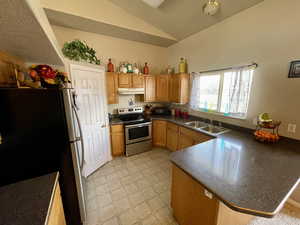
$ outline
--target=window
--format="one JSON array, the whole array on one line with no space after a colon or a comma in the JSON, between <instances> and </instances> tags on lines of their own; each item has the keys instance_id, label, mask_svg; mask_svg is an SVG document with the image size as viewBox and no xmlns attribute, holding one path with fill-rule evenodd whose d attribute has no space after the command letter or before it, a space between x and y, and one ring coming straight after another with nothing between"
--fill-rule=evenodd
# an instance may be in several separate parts
<instances>
[{"instance_id":1,"label":"window","mask_svg":"<svg viewBox=\"0 0 300 225\"><path fill-rule=\"evenodd\" d=\"M192 87L191 100L190 104L192 109L201 111L218 113L227 116L241 118L245 118L247 113L248 106L250 94L251 86L254 68L248 67L247 68L233 69L210 73L206 73L194 74L193 79Z\"/></svg>"}]
</instances>

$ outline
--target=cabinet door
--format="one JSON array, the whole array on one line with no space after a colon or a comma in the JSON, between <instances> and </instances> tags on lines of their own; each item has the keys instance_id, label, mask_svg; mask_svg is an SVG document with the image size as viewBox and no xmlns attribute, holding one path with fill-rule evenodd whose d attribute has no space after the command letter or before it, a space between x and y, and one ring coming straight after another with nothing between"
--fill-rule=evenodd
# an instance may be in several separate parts
<instances>
[{"instance_id":1,"label":"cabinet door","mask_svg":"<svg viewBox=\"0 0 300 225\"><path fill-rule=\"evenodd\" d=\"M157 99L155 99L156 93L155 94L156 85L156 81L155 76L151 75L147 75L145 76L144 77L144 84L145 90L144 101L147 102L153 102Z\"/></svg>"},{"instance_id":2,"label":"cabinet door","mask_svg":"<svg viewBox=\"0 0 300 225\"><path fill-rule=\"evenodd\" d=\"M119 74L118 84L119 88L131 88L131 84L132 76L131 74Z\"/></svg>"},{"instance_id":3,"label":"cabinet door","mask_svg":"<svg viewBox=\"0 0 300 225\"><path fill-rule=\"evenodd\" d=\"M157 76L156 77L156 101L162 102L166 102L169 101L169 75L159 75Z\"/></svg>"},{"instance_id":4,"label":"cabinet door","mask_svg":"<svg viewBox=\"0 0 300 225\"><path fill-rule=\"evenodd\" d=\"M118 102L118 91L117 93L118 85L118 74L114 73L107 72L106 76L107 90L107 94L108 104L117 104Z\"/></svg>"},{"instance_id":5,"label":"cabinet door","mask_svg":"<svg viewBox=\"0 0 300 225\"><path fill-rule=\"evenodd\" d=\"M178 150L182 150L183 149L194 145L195 143L193 138L187 135L185 135L181 133L180 132L179 139Z\"/></svg>"},{"instance_id":6,"label":"cabinet door","mask_svg":"<svg viewBox=\"0 0 300 225\"><path fill-rule=\"evenodd\" d=\"M172 173L172 184L171 201L171 205L173 209L173 214L177 221L181 225L216 225L217 221L218 213L219 202L213 195L211 199L205 195L205 189L196 181L189 175L179 168L173 164Z\"/></svg>"},{"instance_id":7,"label":"cabinet door","mask_svg":"<svg viewBox=\"0 0 300 225\"><path fill-rule=\"evenodd\" d=\"M180 93L179 91L180 87L179 83L180 81L178 75L172 75L170 76L169 85L169 101L171 102L178 103L180 102L179 97L179 93Z\"/></svg>"},{"instance_id":8,"label":"cabinet door","mask_svg":"<svg viewBox=\"0 0 300 225\"><path fill-rule=\"evenodd\" d=\"M178 132L173 130L173 129L168 128L167 131L167 148L172 151L176 151L178 147Z\"/></svg>"},{"instance_id":9,"label":"cabinet door","mask_svg":"<svg viewBox=\"0 0 300 225\"><path fill-rule=\"evenodd\" d=\"M189 102L190 94L190 75L188 74L180 74L179 77L179 82L178 80L179 86L179 94L177 103L186 104Z\"/></svg>"},{"instance_id":10,"label":"cabinet door","mask_svg":"<svg viewBox=\"0 0 300 225\"><path fill-rule=\"evenodd\" d=\"M138 75L134 74L133 76L132 74L132 83L131 87L134 88L143 88L144 86L144 76L140 75Z\"/></svg>"},{"instance_id":11,"label":"cabinet door","mask_svg":"<svg viewBox=\"0 0 300 225\"><path fill-rule=\"evenodd\" d=\"M167 132L167 122L165 121L154 120L153 123L153 145L156 146L160 147L164 147L166 146Z\"/></svg>"},{"instance_id":12,"label":"cabinet door","mask_svg":"<svg viewBox=\"0 0 300 225\"><path fill-rule=\"evenodd\" d=\"M112 154L114 156L119 156L124 155L125 151L125 143L124 130L123 125L112 125L111 128L111 136Z\"/></svg>"},{"instance_id":13,"label":"cabinet door","mask_svg":"<svg viewBox=\"0 0 300 225\"><path fill-rule=\"evenodd\" d=\"M214 138L205 134L199 133L197 133L197 136L195 138L195 144L199 144L207 141L212 139Z\"/></svg>"}]
</instances>

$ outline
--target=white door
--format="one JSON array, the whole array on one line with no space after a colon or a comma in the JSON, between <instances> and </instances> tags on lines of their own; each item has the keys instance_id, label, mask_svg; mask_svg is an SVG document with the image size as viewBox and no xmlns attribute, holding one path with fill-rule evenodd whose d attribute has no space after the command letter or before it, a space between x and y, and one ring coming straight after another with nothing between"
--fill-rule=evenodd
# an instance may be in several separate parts
<instances>
[{"instance_id":1,"label":"white door","mask_svg":"<svg viewBox=\"0 0 300 225\"><path fill-rule=\"evenodd\" d=\"M76 103L78 107L78 112L81 123L84 143L84 158L83 175L87 177L88 176L104 164L111 159L110 148L109 125L106 91L106 82L104 69L86 66L71 64L70 67L71 79L77 95L77 99Z\"/></svg>"}]
</instances>

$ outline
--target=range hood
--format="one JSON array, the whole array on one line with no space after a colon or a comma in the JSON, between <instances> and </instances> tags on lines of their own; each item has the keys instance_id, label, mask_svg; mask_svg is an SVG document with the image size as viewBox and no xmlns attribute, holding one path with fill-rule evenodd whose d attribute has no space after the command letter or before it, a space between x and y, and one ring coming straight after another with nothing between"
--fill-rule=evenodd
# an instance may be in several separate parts
<instances>
[{"instance_id":1,"label":"range hood","mask_svg":"<svg viewBox=\"0 0 300 225\"><path fill-rule=\"evenodd\" d=\"M144 88L118 88L118 93L121 95L127 95L140 94L144 94L145 91Z\"/></svg>"}]
</instances>

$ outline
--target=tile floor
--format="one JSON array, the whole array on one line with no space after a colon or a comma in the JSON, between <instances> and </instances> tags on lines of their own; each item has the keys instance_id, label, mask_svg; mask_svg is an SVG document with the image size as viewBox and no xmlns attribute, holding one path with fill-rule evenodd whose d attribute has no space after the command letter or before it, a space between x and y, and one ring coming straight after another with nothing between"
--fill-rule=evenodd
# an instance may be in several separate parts
<instances>
[{"instance_id":1,"label":"tile floor","mask_svg":"<svg viewBox=\"0 0 300 225\"><path fill-rule=\"evenodd\" d=\"M87 225L177 225L172 216L172 212L170 206L171 167L169 159L170 152L163 149L156 148L151 151L133 156L116 158L102 167L88 178L88 188L87 193L88 197L87 204L87 215L88 213Z\"/></svg>"}]
</instances>

